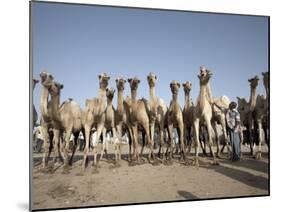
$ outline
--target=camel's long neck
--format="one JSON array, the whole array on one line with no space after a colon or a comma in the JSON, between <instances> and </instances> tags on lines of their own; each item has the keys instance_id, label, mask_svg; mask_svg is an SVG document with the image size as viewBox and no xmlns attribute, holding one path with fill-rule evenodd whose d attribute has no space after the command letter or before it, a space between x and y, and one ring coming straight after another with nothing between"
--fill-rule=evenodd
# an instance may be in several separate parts
<instances>
[{"instance_id":1,"label":"camel's long neck","mask_svg":"<svg viewBox=\"0 0 281 212\"><path fill-rule=\"evenodd\" d=\"M211 104L210 103L209 94L209 88L208 84L204 85L201 84L200 87L200 91L199 95L198 104L202 112L204 108L207 103Z\"/></svg>"},{"instance_id":2,"label":"camel's long neck","mask_svg":"<svg viewBox=\"0 0 281 212\"><path fill-rule=\"evenodd\" d=\"M53 120L56 121L60 121L60 114L59 110L60 102L60 95L53 95L55 96L51 96L50 105L52 113L51 115Z\"/></svg>"},{"instance_id":3,"label":"camel's long neck","mask_svg":"<svg viewBox=\"0 0 281 212\"><path fill-rule=\"evenodd\" d=\"M150 99L151 101L155 99L156 98L155 91L155 86L150 86L149 92L150 94Z\"/></svg>"},{"instance_id":4,"label":"camel's long neck","mask_svg":"<svg viewBox=\"0 0 281 212\"><path fill-rule=\"evenodd\" d=\"M48 116L48 111L47 107L48 103L48 98L49 92L47 88L43 87L43 88L40 101L40 105L41 115L44 116Z\"/></svg>"},{"instance_id":5,"label":"camel's long neck","mask_svg":"<svg viewBox=\"0 0 281 212\"><path fill-rule=\"evenodd\" d=\"M191 92L187 91L185 93L185 108L189 108L191 104L190 99L190 93Z\"/></svg>"},{"instance_id":6,"label":"camel's long neck","mask_svg":"<svg viewBox=\"0 0 281 212\"><path fill-rule=\"evenodd\" d=\"M266 98L268 101L269 95L269 90L268 85L269 84L265 85L266 94Z\"/></svg>"},{"instance_id":7,"label":"camel's long neck","mask_svg":"<svg viewBox=\"0 0 281 212\"><path fill-rule=\"evenodd\" d=\"M250 100L249 99L250 109L251 111L254 110L254 109L256 105L256 97L257 99L256 92L256 88L251 87Z\"/></svg>"},{"instance_id":8,"label":"camel's long neck","mask_svg":"<svg viewBox=\"0 0 281 212\"><path fill-rule=\"evenodd\" d=\"M100 88L99 91L99 97L103 99L106 99L106 89L104 88Z\"/></svg>"},{"instance_id":9,"label":"camel's long neck","mask_svg":"<svg viewBox=\"0 0 281 212\"><path fill-rule=\"evenodd\" d=\"M132 103L135 103L137 100L137 91L132 89L131 90L131 95Z\"/></svg>"},{"instance_id":10,"label":"camel's long neck","mask_svg":"<svg viewBox=\"0 0 281 212\"><path fill-rule=\"evenodd\" d=\"M112 99L107 99L107 105L108 107L112 107L113 103L112 104Z\"/></svg>"},{"instance_id":11,"label":"camel's long neck","mask_svg":"<svg viewBox=\"0 0 281 212\"><path fill-rule=\"evenodd\" d=\"M172 100L173 102L177 102L178 98L178 93L173 93L172 96Z\"/></svg>"},{"instance_id":12,"label":"camel's long neck","mask_svg":"<svg viewBox=\"0 0 281 212\"><path fill-rule=\"evenodd\" d=\"M123 113L124 108L123 107L123 90L119 89L121 90L118 90L118 98L117 109L118 113Z\"/></svg>"}]
</instances>

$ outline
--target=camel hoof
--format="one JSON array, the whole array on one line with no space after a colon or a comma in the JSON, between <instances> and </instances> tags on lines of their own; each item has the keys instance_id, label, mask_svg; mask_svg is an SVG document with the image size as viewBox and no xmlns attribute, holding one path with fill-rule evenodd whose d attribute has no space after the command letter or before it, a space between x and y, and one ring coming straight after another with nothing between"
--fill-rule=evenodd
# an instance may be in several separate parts
<instances>
[{"instance_id":1,"label":"camel hoof","mask_svg":"<svg viewBox=\"0 0 281 212\"><path fill-rule=\"evenodd\" d=\"M261 152L258 152L256 155L256 159L259 160L261 160L262 159Z\"/></svg>"},{"instance_id":2,"label":"camel hoof","mask_svg":"<svg viewBox=\"0 0 281 212\"><path fill-rule=\"evenodd\" d=\"M196 160L195 158L192 164L194 166L199 167L199 161L197 157Z\"/></svg>"},{"instance_id":3,"label":"camel hoof","mask_svg":"<svg viewBox=\"0 0 281 212\"><path fill-rule=\"evenodd\" d=\"M170 166L173 164L172 160L165 160L164 163L165 164L163 165Z\"/></svg>"},{"instance_id":4,"label":"camel hoof","mask_svg":"<svg viewBox=\"0 0 281 212\"><path fill-rule=\"evenodd\" d=\"M215 160L211 162L211 165L219 165L219 162L216 160Z\"/></svg>"}]
</instances>

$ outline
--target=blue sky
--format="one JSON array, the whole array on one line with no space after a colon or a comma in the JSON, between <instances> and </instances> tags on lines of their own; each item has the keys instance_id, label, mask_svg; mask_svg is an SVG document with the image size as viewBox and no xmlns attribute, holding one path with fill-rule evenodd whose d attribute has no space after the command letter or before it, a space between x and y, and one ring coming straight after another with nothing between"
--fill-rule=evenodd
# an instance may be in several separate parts
<instances>
[{"instance_id":1,"label":"blue sky","mask_svg":"<svg viewBox=\"0 0 281 212\"><path fill-rule=\"evenodd\" d=\"M84 108L86 98L92 98L98 95L98 74L104 72L111 76L110 87L115 87L115 79L119 76L129 77L138 76L141 81L138 92L138 97L149 98L149 89L146 77L150 71L159 76L155 94L163 98L168 106L171 99L171 94L169 86L171 80L176 80L181 83L188 80L192 82L193 86L191 97L195 102L199 92L199 82L197 76L200 66L204 65L213 71L213 76L210 82L214 97L226 95L232 100L236 100L236 96L249 98L249 84L247 79L256 75L262 78L261 72L268 70L268 21L266 17L229 15L153 10L119 8L95 6L32 2L32 18L33 72L34 78L39 79L39 74L42 70L46 70L54 75L55 80L65 85L61 95L61 102L71 97ZM34 90L34 103L38 113L41 89L42 89L39 83ZM179 101L182 107L184 103L184 93L182 87L179 94ZM258 88L258 93L265 93L261 79ZM125 95L131 95L128 83L125 90ZM114 102L116 106L116 97Z\"/></svg>"}]
</instances>

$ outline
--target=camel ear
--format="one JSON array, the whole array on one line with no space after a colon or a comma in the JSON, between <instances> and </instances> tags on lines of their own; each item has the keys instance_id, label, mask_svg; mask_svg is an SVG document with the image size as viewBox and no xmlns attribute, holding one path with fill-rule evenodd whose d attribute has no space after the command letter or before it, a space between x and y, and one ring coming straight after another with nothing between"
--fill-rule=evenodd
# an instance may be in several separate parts
<instances>
[{"instance_id":1,"label":"camel ear","mask_svg":"<svg viewBox=\"0 0 281 212\"><path fill-rule=\"evenodd\" d=\"M101 75L98 75L98 78L101 79Z\"/></svg>"},{"instance_id":2,"label":"camel ear","mask_svg":"<svg viewBox=\"0 0 281 212\"><path fill-rule=\"evenodd\" d=\"M133 78L128 78L128 82L131 83L132 79Z\"/></svg>"},{"instance_id":3,"label":"camel ear","mask_svg":"<svg viewBox=\"0 0 281 212\"><path fill-rule=\"evenodd\" d=\"M238 97L236 97L239 102L241 100L241 98L237 96Z\"/></svg>"},{"instance_id":4,"label":"camel ear","mask_svg":"<svg viewBox=\"0 0 281 212\"><path fill-rule=\"evenodd\" d=\"M127 82L125 78L124 81L125 84Z\"/></svg>"},{"instance_id":5,"label":"camel ear","mask_svg":"<svg viewBox=\"0 0 281 212\"><path fill-rule=\"evenodd\" d=\"M137 80L139 84L140 82L139 78L138 80Z\"/></svg>"},{"instance_id":6,"label":"camel ear","mask_svg":"<svg viewBox=\"0 0 281 212\"><path fill-rule=\"evenodd\" d=\"M158 78L155 74L155 78L157 81Z\"/></svg>"},{"instance_id":7,"label":"camel ear","mask_svg":"<svg viewBox=\"0 0 281 212\"><path fill-rule=\"evenodd\" d=\"M53 75L50 74L49 76L52 81L54 79Z\"/></svg>"},{"instance_id":8,"label":"camel ear","mask_svg":"<svg viewBox=\"0 0 281 212\"><path fill-rule=\"evenodd\" d=\"M60 89L63 89L64 85L62 83L60 86Z\"/></svg>"},{"instance_id":9,"label":"camel ear","mask_svg":"<svg viewBox=\"0 0 281 212\"><path fill-rule=\"evenodd\" d=\"M251 82L251 79L248 79L248 82Z\"/></svg>"},{"instance_id":10,"label":"camel ear","mask_svg":"<svg viewBox=\"0 0 281 212\"><path fill-rule=\"evenodd\" d=\"M180 88L180 83L177 82L178 87Z\"/></svg>"},{"instance_id":11,"label":"camel ear","mask_svg":"<svg viewBox=\"0 0 281 212\"><path fill-rule=\"evenodd\" d=\"M106 88L106 92L108 92L108 90L110 89Z\"/></svg>"},{"instance_id":12,"label":"camel ear","mask_svg":"<svg viewBox=\"0 0 281 212\"><path fill-rule=\"evenodd\" d=\"M197 76L200 80L200 75L198 75Z\"/></svg>"},{"instance_id":13,"label":"camel ear","mask_svg":"<svg viewBox=\"0 0 281 212\"><path fill-rule=\"evenodd\" d=\"M183 88L185 85L185 83L182 83Z\"/></svg>"}]
</instances>

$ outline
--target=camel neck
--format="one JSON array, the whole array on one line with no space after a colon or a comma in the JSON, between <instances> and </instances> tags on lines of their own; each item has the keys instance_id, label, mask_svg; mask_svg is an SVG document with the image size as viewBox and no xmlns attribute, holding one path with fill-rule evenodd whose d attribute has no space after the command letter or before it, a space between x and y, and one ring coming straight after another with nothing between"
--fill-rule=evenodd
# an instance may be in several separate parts
<instances>
[{"instance_id":1,"label":"camel neck","mask_svg":"<svg viewBox=\"0 0 281 212\"><path fill-rule=\"evenodd\" d=\"M102 98L106 98L106 89L104 88L100 88L99 91L99 97Z\"/></svg>"},{"instance_id":2,"label":"camel neck","mask_svg":"<svg viewBox=\"0 0 281 212\"><path fill-rule=\"evenodd\" d=\"M118 101L117 105L117 109L118 113L122 113L123 111L123 90L118 90L118 100L116 101Z\"/></svg>"},{"instance_id":3,"label":"camel neck","mask_svg":"<svg viewBox=\"0 0 281 212\"><path fill-rule=\"evenodd\" d=\"M48 116L47 103L48 105L48 97L49 93L48 89L43 86L42 92L41 95L40 104L40 108L42 116Z\"/></svg>"},{"instance_id":4,"label":"camel neck","mask_svg":"<svg viewBox=\"0 0 281 212\"><path fill-rule=\"evenodd\" d=\"M256 88L251 87L250 100L249 101L250 105L250 109L251 111L255 108L256 104L256 97L257 99L256 94Z\"/></svg>"},{"instance_id":5,"label":"camel neck","mask_svg":"<svg viewBox=\"0 0 281 212\"><path fill-rule=\"evenodd\" d=\"M135 102L137 97L137 91L136 90L132 90L131 88L131 94L132 102Z\"/></svg>"},{"instance_id":6,"label":"camel neck","mask_svg":"<svg viewBox=\"0 0 281 212\"><path fill-rule=\"evenodd\" d=\"M50 104L51 110L52 111L51 114L53 120L56 121L60 121L59 104L60 106L60 95L53 95L55 96L51 96Z\"/></svg>"},{"instance_id":7,"label":"camel neck","mask_svg":"<svg viewBox=\"0 0 281 212\"><path fill-rule=\"evenodd\" d=\"M156 98L155 91L155 86L150 86L149 92L150 94L150 100L154 100Z\"/></svg>"},{"instance_id":8,"label":"camel neck","mask_svg":"<svg viewBox=\"0 0 281 212\"><path fill-rule=\"evenodd\" d=\"M107 106L112 106L112 99L107 99Z\"/></svg>"},{"instance_id":9,"label":"camel neck","mask_svg":"<svg viewBox=\"0 0 281 212\"><path fill-rule=\"evenodd\" d=\"M178 93L176 93L174 94L173 92L172 96L172 100L173 102L177 102L178 97Z\"/></svg>"},{"instance_id":10,"label":"camel neck","mask_svg":"<svg viewBox=\"0 0 281 212\"><path fill-rule=\"evenodd\" d=\"M198 103L202 111L203 111L203 109L206 104L207 103L211 104L212 99L210 98L212 98L210 92L208 84L204 85L200 84L200 91L199 96Z\"/></svg>"},{"instance_id":11,"label":"camel neck","mask_svg":"<svg viewBox=\"0 0 281 212\"><path fill-rule=\"evenodd\" d=\"M190 105L190 93L191 92L187 91L185 93L185 107L189 107Z\"/></svg>"}]
</instances>

